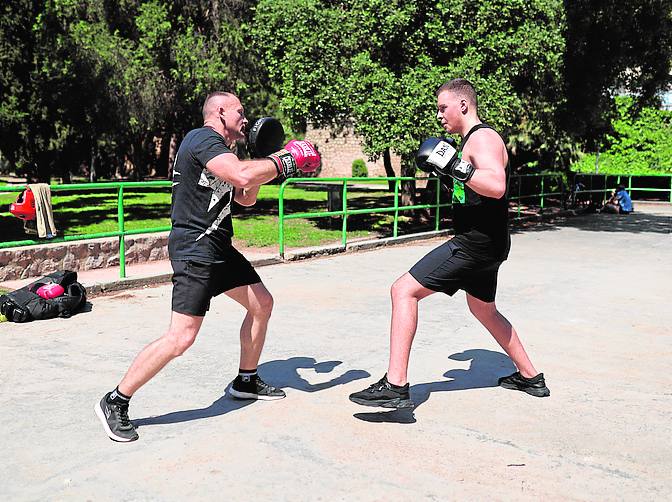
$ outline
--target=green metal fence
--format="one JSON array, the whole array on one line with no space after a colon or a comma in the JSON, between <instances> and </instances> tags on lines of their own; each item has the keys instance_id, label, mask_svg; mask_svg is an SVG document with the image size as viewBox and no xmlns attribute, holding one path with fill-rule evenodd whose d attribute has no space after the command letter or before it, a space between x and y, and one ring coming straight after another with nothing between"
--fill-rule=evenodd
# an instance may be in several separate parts
<instances>
[{"instance_id":1,"label":"green metal fence","mask_svg":"<svg viewBox=\"0 0 672 502\"><path fill-rule=\"evenodd\" d=\"M117 211L118 229L113 231L63 236L47 240L28 240L0 242L0 249L5 248L50 243L86 240L90 239L112 237L119 237L119 251L120 277L126 277L125 267L126 263L124 236L131 235L169 231L171 227L167 226L145 228L130 230L125 230L124 211L124 190L135 188L166 187L171 187L172 183L168 181L150 181L148 182L114 182L56 185L50 185L51 192L80 192L85 191L108 190L112 189L117 191ZM27 186L1 186L0 192L22 192Z\"/></svg>"},{"instance_id":2,"label":"green metal fence","mask_svg":"<svg viewBox=\"0 0 672 502\"><path fill-rule=\"evenodd\" d=\"M398 218L400 212L423 209L434 210L434 230L440 230L441 208L452 207L452 202L441 202L440 180L436 178L416 177L351 178L294 178L286 180L281 186L279 194L279 255L284 258L285 244L285 220L307 218L342 217L342 226L341 243L344 248L347 244L348 216L359 214L390 213L394 215L392 231L393 238L398 236ZM543 174L513 175L510 181L509 199L517 204L517 214L515 218L522 218L525 202L543 210L550 198L558 204L563 204L563 197L566 191L563 174ZM284 192L287 185L314 184L318 181L326 191L339 191L342 207L338 210L286 214L284 202ZM394 194L393 205L361 209L356 209L348 206L348 184L360 184L372 181L392 181L394 185ZM401 183L405 181L424 181L436 184L435 202L428 204L403 206L399 204L400 190Z\"/></svg>"},{"instance_id":3,"label":"green metal fence","mask_svg":"<svg viewBox=\"0 0 672 502\"><path fill-rule=\"evenodd\" d=\"M405 181L412 181L427 180L427 178L403 177L385 177L357 178L351 177L349 178L290 178L281 185L279 193L279 255L284 258L285 243L284 224L285 220L301 218L305 219L331 217L338 216L342 217L342 230L341 243L345 247L347 243L347 226L348 216L359 214L393 213L393 237L398 237L398 218L400 212L421 209L435 209L435 227L438 231L440 220L440 208L449 207L451 203L441 202L440 180L436 178L431 179L427 182L436 184L436 196L435 203L403 206L399 205L400 189L401 183ZM305 212L285 214L284 194L286 187L290 184L297 184L306 183L315 184L316 182L323 183L324 190L340 190L341 209L315 212ZM348 208L348 183L365 183L374 181L394 182L394 201L392 206L388 206L360 209ZM332 182L333 186L325 185ZM386 189L381 184L381 190Z\"/></svg>"},{"instance_id":4,"label":"green metal fence","mask_svg":"<svg viewBox=\"0 0 672 502\"><path fill-rule=\"evenodd\" d=\"M345 247L347 243L348 217L360 214L393 213L392 235L397 238L399 229L399 216L401 212L425 209L434 211L434 229L439 231L441 222L441 209L452 206L451 202L441 201L440 181L436 178L414 177L379 177L375 178L294 178L287 180L280 186L278 203L279 213L278 243L280 256L284 258L285 246L285 220L302 218L307 219L331 217L342 217L341 230L341 244ZM516 218L522 218L525 210L530 207L544 211L546 207L571 205L580 197L595 203L606 200L607 196L616 185L623 183L636 201L639 195L646 192L652 193L669 192L665 200L672 203L672 175L661 175L650 177L656 179L658 186L654 187L641 186L634 181L645 177L629 175L575 175L569 186L563 174L546 174L512 175L508 198L517 205ZM0 242L0 249L5 248L50 243L73 241L107 237L118 237L119 243L120 278L126 277L125 236L139 234L170 231L170 226L164 226L126 230L124 219L124 190L156 187L171 188L171 181L152 181L148 182L117 182L55 185L51 185L52 192L80 192L100 190L116 190L118 228L114 231L64 236L48 240L27 240ZM319 183L321 188L329 193L339 195L340 208L314 212L286 213L285 190L288 185L302 185ZM394 188L392 205L370 208L354 208L348 205L349 185L371 182L393 182ZM435 198L432 203L409 206L400 205L401 183L426 180L429 186L435 184ZM0 192L20 193L26 186L2 186ZM381 185L381 191L387 190L387 186ZM580 184L583 188L575 189Z\"/></svg>"},{"instance_id":5,"label":"green metal fence","mask_svg":"<svg viewBox=\"0 0 672 502\"><path fill-rule=\"evenodd\" d=\"M595 194L597 199L590 195L590 200L594 202L599 202L599 198L604 203L607 197L616 186L623 184L633 200L641 199L641 193L659 193L668 192L667 202L672 203L672 175L667 174L645 175L624 175L576 174L574 179L575 186L579 182L584 185L579 191L584 194ZM633 180L646 182L659 185L658 187L643 186L633 182Z\"/></svg>"}]
</instances>

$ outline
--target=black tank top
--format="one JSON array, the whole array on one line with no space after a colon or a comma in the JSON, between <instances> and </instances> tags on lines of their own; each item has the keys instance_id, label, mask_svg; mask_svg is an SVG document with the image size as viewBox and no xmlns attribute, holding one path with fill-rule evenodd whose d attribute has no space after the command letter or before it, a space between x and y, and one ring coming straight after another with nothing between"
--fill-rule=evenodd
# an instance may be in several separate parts
<instances>
[{"instance_id":1,"label":"black tank top","mask_svg":"<svg viewBox=\"0 0 672 502\"><path fill-rule=\"evenodd\" d=\"M465 184L453 179L453 223L456 235L453 240L462 249L469 254L479 259L504 261L507 257L510 247L510 238L508 226L508 206L509 166L507 162L506 171L506 189L504 195L498 199L480 195ZM460 155L470 136L476 131L483 128L494 129L489 125L482 123L474 126L464 137L459 148Z\"/></svg>"}]
</instances>

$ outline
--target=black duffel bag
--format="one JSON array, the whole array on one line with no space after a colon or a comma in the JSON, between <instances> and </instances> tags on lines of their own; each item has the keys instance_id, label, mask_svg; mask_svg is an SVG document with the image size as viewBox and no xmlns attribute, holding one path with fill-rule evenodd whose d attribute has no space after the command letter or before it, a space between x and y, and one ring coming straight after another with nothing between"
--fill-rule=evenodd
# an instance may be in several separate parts
<instances>
[{"instance_id":1,"label":"black duffel bag","mask_svg":"<svg viewBox=\"0 0 672 502\"><path fill-rule=\"evenodd\" d=\"M60 317L68 318L83 308L86 302L86 290L77 280L77 272L64 270L49 274L17 290L0 296L0 312L10 321L19 323ZM53 283L61 285L65 292L57 297L50 299L43 298L36 293L37 289L44 285Z\"/></svg>"}]
</instances>

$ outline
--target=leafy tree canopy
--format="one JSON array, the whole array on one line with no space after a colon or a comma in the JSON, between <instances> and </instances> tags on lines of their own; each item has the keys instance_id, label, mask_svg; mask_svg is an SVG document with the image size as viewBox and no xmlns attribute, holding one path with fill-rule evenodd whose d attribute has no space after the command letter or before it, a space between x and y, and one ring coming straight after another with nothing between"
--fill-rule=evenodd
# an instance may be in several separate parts
<instances>
[{"instance_id":1,"label":"leafy tree canopy","mask_svg":"<svg viewBox=\"0 0 672 502\"><path fill-rule=\"evenodd\" d=\"M279 86L283 109L295 121L306 119L321 125L336 124L352 119L356 130L364 137L366 151L374 158L389 147L409 162L422 137L442 133L435 115L435 89L446 80L459 76L470 79L478 89L482 117L513 137L515 144L541 144L557 107L562 56L564 49L562 3L551 0L500 0L489 2L466 0L413 1L403 0L334 2L329 0L290 0L281 4L271 0L261 0L257 7L253 33L272 80Z\"/></svg>"},{"instance_id":2,"label":"leafy tree canopy","mask_svg":"<svg viewBox=\"0 0 672 502\"><path fill-rule=\"evenodd\" d=\"M598 159L596 154L585 154L572 168L578 172L591 173L596 172L596 162L598 172L602 174L624 174L643 175L667 173L672 175L672 112L649 107L639 110L633 97L621 96L615 99L617 115L611 126L613 132L607 136Z\"/></svg>"},{"instance_id":3,"label":"leafy tree canopy","mask_svg":"<svg viewBox=\"0 0 672 502\"><path fill-rule=\"evenodd\" d=\"M558 115L558 123L576 139L590 148L595 148L610 131L612 121L617 113L613 96L627 91L636 97L636 107L657 106L659 93L672 83L672 0L638 0L626 3L615 0L565 0L567 24L567 49L564 55L564 90L565 102Z\"/></svg>"}]
</instances>

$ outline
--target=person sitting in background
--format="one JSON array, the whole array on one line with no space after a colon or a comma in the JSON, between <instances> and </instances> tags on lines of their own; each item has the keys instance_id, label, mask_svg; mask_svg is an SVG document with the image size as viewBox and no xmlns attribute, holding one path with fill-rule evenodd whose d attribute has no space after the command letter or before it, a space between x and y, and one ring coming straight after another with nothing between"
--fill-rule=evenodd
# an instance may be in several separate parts
<instances>
[{"instance_id":1,"label":"person sitting in background","mask_svg":"<svg viewBox=\"0 0 672 502\"><path fill-rule=\"evenodd\" d=\"M634 210L631 198L623 185L619 185L614 191L610 199L605 204L601 211L605 212L619 214L629 214Z\"/></svg>"}]
</instances>

